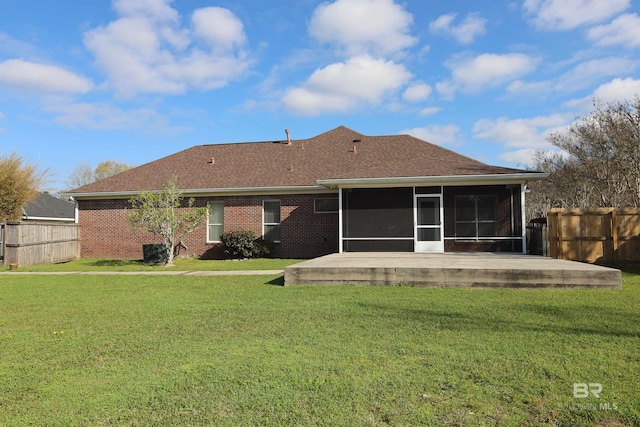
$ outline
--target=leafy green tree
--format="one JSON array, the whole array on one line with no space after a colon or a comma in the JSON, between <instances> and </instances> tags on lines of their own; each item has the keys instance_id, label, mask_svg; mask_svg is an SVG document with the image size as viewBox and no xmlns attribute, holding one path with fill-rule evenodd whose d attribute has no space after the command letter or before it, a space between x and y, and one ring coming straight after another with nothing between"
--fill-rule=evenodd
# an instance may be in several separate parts
<instances>
[{"instance_id":1,"label":"leafy green tree","mask_svg":"<svg viewBox=\"0 0 640 427\"><path fill-rule=\"evenodd\" d=\"M39 187L44 183L47 171L42 172L38 170L37 166L26 163L18 154L14 153L8 156L0 157L0 222L11 220L20 220L22 216L22 209L26 203L35 196Z\"/></svg>"},{"instance_id":2,"label":"leafy green tree","mask_svg":"<svg viewBox=\"0 0 640 427\"><path fill-rule=\"evenodd\" d=\"M174 250L175 245L187 234L195 230L206 217L207 209L203 207L194 207L194 198L185 200L182 190L178 187L177 178L174 177L158 191L143 191L130 200L133 212L126 217L134 228L147 231L162 238L167 252L166 263L167 267L173 266Z\"/></svg>"}]
</instances>

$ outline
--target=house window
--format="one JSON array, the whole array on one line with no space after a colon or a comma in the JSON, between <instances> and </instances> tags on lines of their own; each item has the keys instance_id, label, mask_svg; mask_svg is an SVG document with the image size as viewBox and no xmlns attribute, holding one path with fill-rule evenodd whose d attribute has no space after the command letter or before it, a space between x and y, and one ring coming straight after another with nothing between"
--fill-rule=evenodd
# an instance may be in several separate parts
<instances>
[{"instance_id":1,"label":"house window","mask_svg":"<svg viewBox=\"0 0 640 427\"><path fill-rule=\"evenodd\" d=\"M497 195L461 195L455 197L455 216L456 238L472 238L476 239L484 237L496 237L498 233L498 199Z\"/></svg>"},{"instance_id":2,"label":"house window","mask_svg":"<svg viewBox=\"0 0 640 427\"><path fill-rule=\"evenodd\" d=\"M214 201L208 203L207 232L207 242L218 242L221 240L220 236L224 233L224 201Z\"/></svg>"},{"instance_id":3,"label":"house window","mask_svg":"<svg viewBox=\"0 0 640 427\"><path fill-rule=\"evenodd\" d=\"M280 200L265 200L263 203L263 239L275 242L280 242Z\"/></svg>"},{"instance_id":4,"label":"house window","mask_svg":"<svg viewBox=\"0 0 640 427\"><path fill-rule=\"evenodd\" d=\"M334 213L338 212L339 205L338 198L315 198L314 201L314 213Z\"/></svg>"}]
</instances>

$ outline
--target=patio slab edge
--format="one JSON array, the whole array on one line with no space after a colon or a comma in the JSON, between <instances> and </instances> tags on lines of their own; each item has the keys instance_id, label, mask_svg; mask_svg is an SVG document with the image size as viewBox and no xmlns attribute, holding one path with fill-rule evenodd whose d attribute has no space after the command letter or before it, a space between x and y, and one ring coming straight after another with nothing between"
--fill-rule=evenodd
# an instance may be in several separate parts
<instances>
[{"instance_id":1,"label":"patio slab edge","mask_svg":"<svg viewBox=\"0 0 640 427\"><path fill-rule=\"evenodd\" d=\"M344 284L367 285L399 285L431 287L480 288L510 288L621 289L621 271L616 269L569 261L522 255L493 255L481 256L474 254L408 254L404 256L396 254L368 254L359 255L350 254L334 254L286 267L285 272L285 285L337 285Z\"/></svg>"}]
</instances>

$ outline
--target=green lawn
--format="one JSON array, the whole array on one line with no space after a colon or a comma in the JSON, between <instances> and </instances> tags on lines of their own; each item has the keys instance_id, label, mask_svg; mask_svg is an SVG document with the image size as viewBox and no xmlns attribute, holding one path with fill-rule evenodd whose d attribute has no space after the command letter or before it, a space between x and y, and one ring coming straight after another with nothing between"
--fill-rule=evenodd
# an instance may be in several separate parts
<instances>
[{"instance_id":1,"label":"green lawn","mask_svg":"<svg viewBox=\"0 0 640 427\"><path fill-rule=\"evenodd\" d=\"M458 425L640 425L640 270L624 272L622 291L582 290L522 290L434 289L403 287L280 287L278 276L188 277L144 276L23 276L0 274L0 425L155 425ZM573 383L601 383L600 398L573 398Z\"/></svg>"},{"instance_id":2,"label":"green lawn","mask_svg":"<svg viewBox=\"0 0 640 427\"><path fill-rule=\"evenodd\" d=\"M84 258L68 262L50 265L28 266L20 266L18 271L37 272L49 271L54 272L83 271L206 271L260 270L280 270L289 265L305 261L298 259L264 259L228 260L203 260L195 258L176 258L174 267L167 268L162 264L145 263L140 260L131 260L88 258ZM4 266L3 270L9 270L9 266Z\"/></svg>"}]
</instances>

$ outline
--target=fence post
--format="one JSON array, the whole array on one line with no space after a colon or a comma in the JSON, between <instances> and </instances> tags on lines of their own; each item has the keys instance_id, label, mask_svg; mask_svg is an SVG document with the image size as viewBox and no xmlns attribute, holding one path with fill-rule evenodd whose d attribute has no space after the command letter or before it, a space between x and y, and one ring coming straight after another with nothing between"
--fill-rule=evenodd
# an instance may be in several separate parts
<instances>
[{"instance_id":1,"label":"fence post","mask_svg":"<svg viewBox=\"0 0 640 427\"><path fill-rule=\"evenodd\" d=\"M562 228L563 224L562 223L563 219L562 214L559 210L556 214L556 227L558 247L558 259L564 259L563 238Z\"/></svg>"},{"instance_id":2,"label":"fence post","mask_svg":"<svg viewBox=\"0 0 640 427\"><path fill-rule=\"evenodd\" d=\"M5 251L5 227L4 223L0 223L0 258L2 262L1 266L2 265L6 265L5 260L6 256Z\"/></svg>"},{"instance_id":3,"label":"fence post","mask_svg":"<svg viewBox=\"0 0 640 427\"><path fill-rule=\"evenodd\" d=\"M556 241L557 237L556 224L556 214L551 209L547 213L547 223L548 231L547 235L548 243L547 241L548 251L549 251L548 256L555 258L557 258L557 245Z\"/></svg>"},{"instance_id":4,"label":"fence post","mask_svg":"<svg viewBox=\"0 0 640 427\"><path fill-rule=\"evenodd\" d=\"M613 208L611 214L611 219L612 241L612 255L611 259L613 265L617 265L618 261L619 241L619 236L617 212L617 209Z\"/></svg>"}]
</instances>

